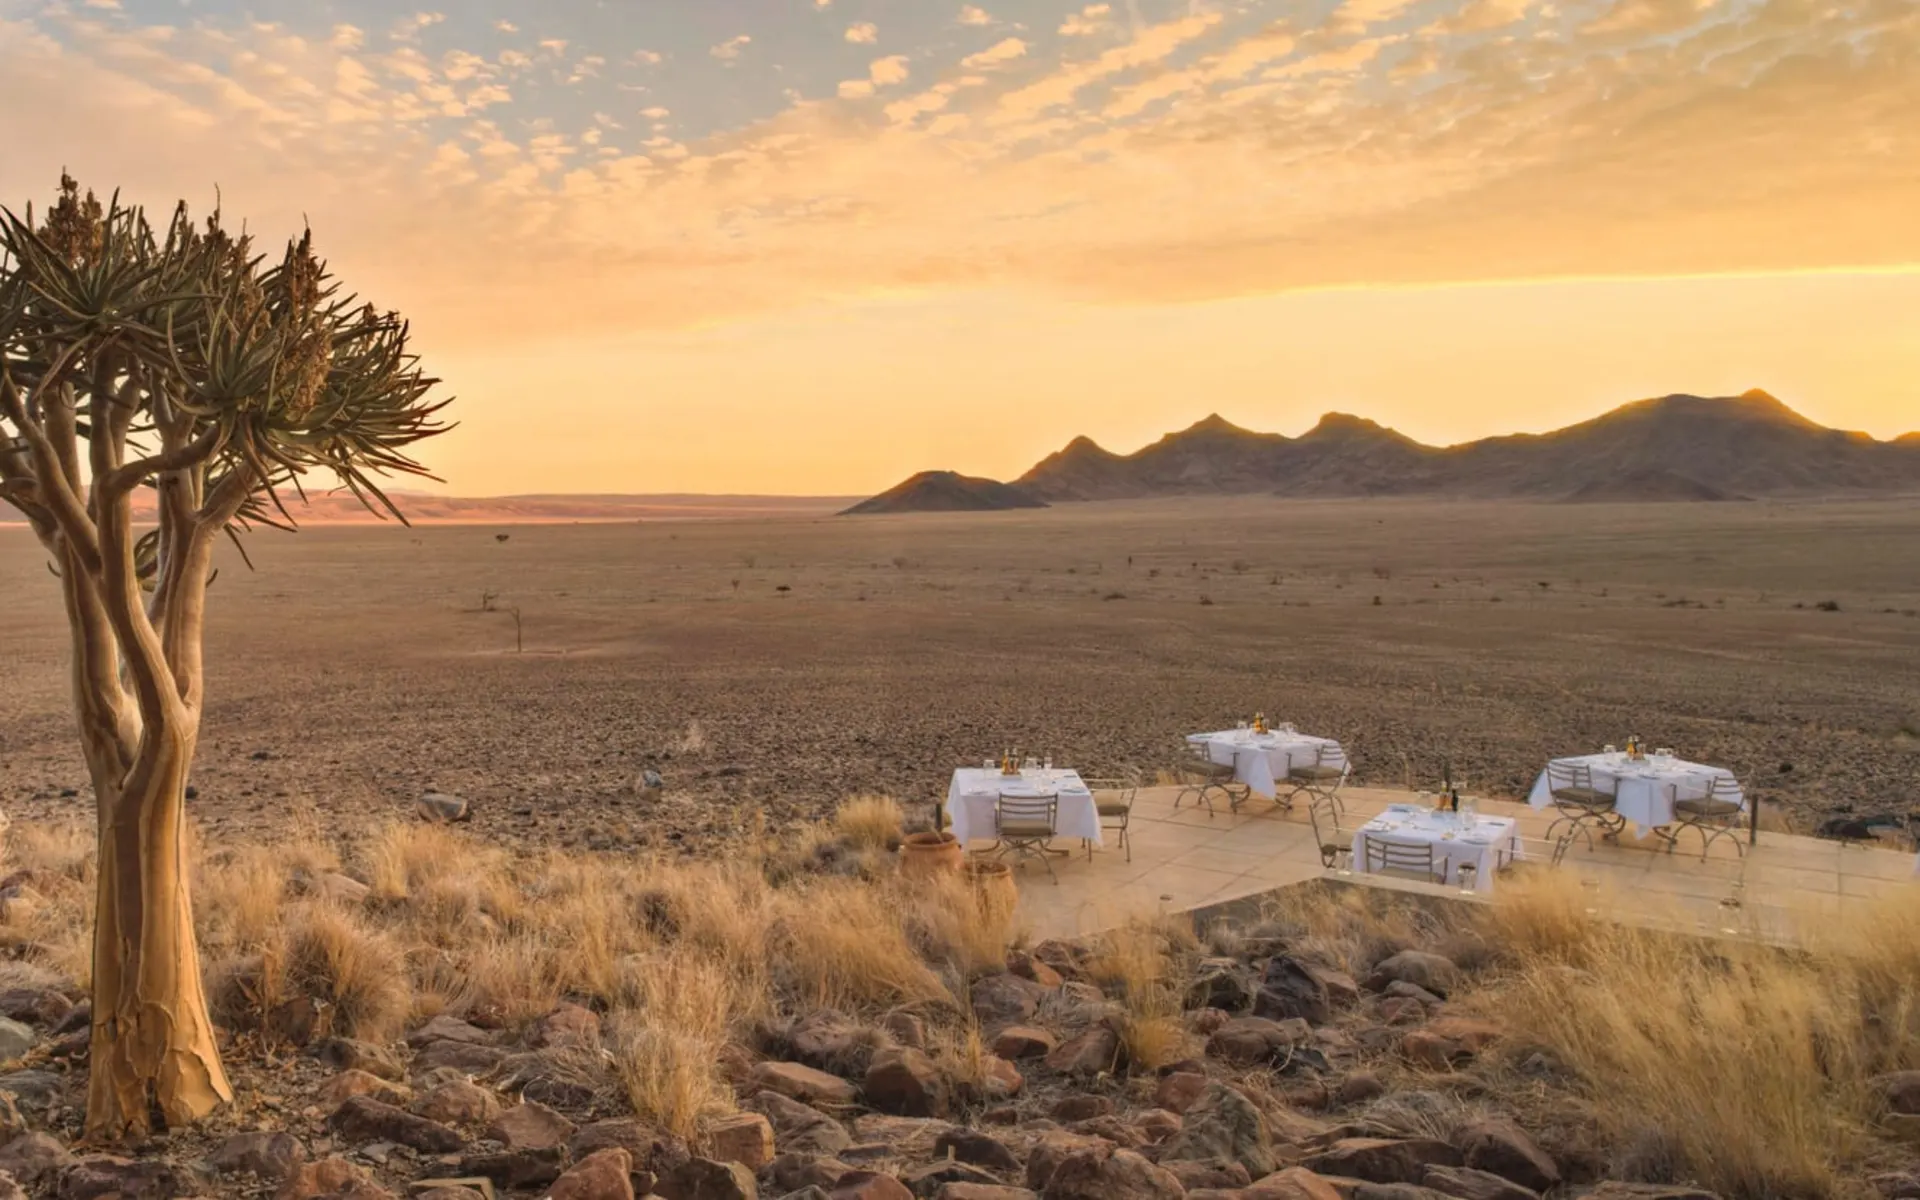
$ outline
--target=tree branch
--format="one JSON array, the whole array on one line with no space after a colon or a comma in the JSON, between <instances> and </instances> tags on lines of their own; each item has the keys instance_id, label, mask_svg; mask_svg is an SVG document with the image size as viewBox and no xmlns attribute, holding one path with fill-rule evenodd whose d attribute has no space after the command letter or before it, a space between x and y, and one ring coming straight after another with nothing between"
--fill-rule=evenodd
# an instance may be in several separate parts
<instances>
[{"instance_id":1,"label":"tree branch","mask_svg":"<svg viewBox=\"0 0 1920 1200\"><path fill-rule=\"evenodd\" d=\"M96 572L100 569L100 553L97 533L80 501L73 479L67 475L59 452L41 424L29 415L29 397L24 397L4 366L0 366L0 405L27 443L34 465L34 474L40 501L53 517L83 569ZM34 390L35 394L46 387L54 372L50 372Z\"/></svg>"}]
</instances>

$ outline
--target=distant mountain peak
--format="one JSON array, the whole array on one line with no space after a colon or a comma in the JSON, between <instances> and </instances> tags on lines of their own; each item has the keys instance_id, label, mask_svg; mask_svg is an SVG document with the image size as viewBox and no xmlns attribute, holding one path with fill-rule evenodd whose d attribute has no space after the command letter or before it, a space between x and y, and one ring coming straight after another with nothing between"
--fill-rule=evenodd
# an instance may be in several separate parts
<instances>
[{"instance_id":1,"label":"distant mountain peak","mask_svg":"<svg viewBox=\"0 0 1920 1200\"><path fill-rule=\"evenodd\" d=\"M1087 435L1079 435L1072 439L1058 454L1063 456L1068 455L1108 455L1112 454Z\"/></svg>"},{"instance_id":2,"label":"distant mountain peak","mask_svg":"<svg viewBox=\"0 0 1920 1200\"><path fill-rule=\"evenodd\" d=\"M845 510L841 515L855 515L922 512L998 511L1011 509L1048 507L1046 502L1030 494L1020 487L993 480L966 476L950 470L929 470L917 473L888 491Z\"/></svg>"},{"instance_id":3,"label":"distant mountain peak","mask_svg":"<svg viewBox=\"0 0 1920 1200\"><path fill-rule=\"evenodd\" d=\"M1324 414L1312 428L1302 435L1302 439L1317 439L1333 437L1380 436L1403 439L1403 435L1370 419L1334 410Z\"/></svg>"},{"instance_id":4,"label":"distant mountain peak","mask_svg":"<svg viewBox=\"0 0 1920 1200\"><path fill-rule=\"evenodd\" d=\"M1217 413L1212 413L1198 421L1182 432L1187 434L1206 433L1244 433L1248 431L1230 422Z\"/></svg>"},{"instance_id":5,"label":"distant mountain peak","mask_svg":"<svg viewBox=\"0 0 1920 1200\"><path fill-rule=\"evenodd\" d=\"M1779 400L1771 394L1763 389L1755 387L1740 394L1739 399L1773 404L1781 404Z\"/></svg>"}]
</instances>

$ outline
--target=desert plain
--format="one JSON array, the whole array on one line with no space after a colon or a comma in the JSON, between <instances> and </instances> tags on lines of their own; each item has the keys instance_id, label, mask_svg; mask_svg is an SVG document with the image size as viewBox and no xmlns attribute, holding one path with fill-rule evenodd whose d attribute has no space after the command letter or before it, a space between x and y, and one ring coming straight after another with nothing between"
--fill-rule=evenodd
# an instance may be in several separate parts
<instances>
[{"instance_id":1,"label":"desert plain","mask_svg":"<svg viewBox=\"0 0 1920 1200\"><path fill-rule=\"evenodd\" d=\"M888 793L924 821L953 769L1013 747L1100 775L1172 769L1185 733L1228 726L1257 712L1345 742L1365 782L1431 788L1448 766L1480 795L1521 796L1549 757L1640 738L1739 773L1772 825L1807 830L1827 813L1904 813L1920 805L1920 500L1601 505L1242 497L1072 504L1028 512L845 518L799 503L780 515L608 523L327 526L249 535L251 570L227 547L210 598L207 707L191 804L203 831L272 833L297 815L353 824L407 812L426 789L467 797L478 836L516 844L701 852L742 831L820 818L851 794ZM0 525L0 802L14 821L86 815L91 805L70 711L67 636L54 579L22 526Z\"/></svg>"}]
</instances>

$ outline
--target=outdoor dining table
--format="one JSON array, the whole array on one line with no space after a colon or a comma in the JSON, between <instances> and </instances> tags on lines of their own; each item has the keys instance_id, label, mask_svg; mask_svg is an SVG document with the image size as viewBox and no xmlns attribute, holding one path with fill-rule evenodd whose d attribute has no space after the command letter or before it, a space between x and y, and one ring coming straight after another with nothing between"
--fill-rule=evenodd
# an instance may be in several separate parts
<instances>
[{"instance_id":1,"label":"outdoor dining table","mask_svg":"<svg viewBox=\"0 0 1920 1200\"><path fill-rule=\"evenodd\" d=\"M1273 731L1258 733L1244 729L1188 735L1187 742L1206 746L1211 762L1234 765L1236 782L1244 784L1263 797L1276 798L1278 781L1284 781L1293 768L1317 765L1325 748L1340 749L1338 742L1333 739L1292 732Z\"/></svg>"},{"instance_id":2,"label":"outdoor dining table","mask_svg":"<svg viewBox=\"0 0 1920 1200\"><path fill-rule=\"evenodd\" d=\"M1474 866L1474 890L1481 894L1492 893L1497 867L1523 854L1515 819L1431 810L1412 805L1393 805L1355 832L1352 848L1354 870L1364 873L1369 869L1364 846L1368 838L1403 846L1432 847L1434 868L1449 883L1456 882L1461 864Z\"/></svg>"},{"instance_id":3,"label":"outdoor dining table","mask_svg":"<svg viewBox=\"0 0 1920 1200\"><path fill-rule=\"evenodd\" d=\"M1722 768L1676 759L1647 756L1635 761L1620 751L1556 759L1554 765L1589 767L1594 788L1616 794L1615 812L1633 825L1636 838L1644 838L1649 831L1674 824L1674 804L1680 800L1705 798L1716 777L1734 781L1732 772ZM1529 797L1529 805L1538 811L1554 805L1549 768L1538 777ZM1744 812L1748 802L1736 782L1732 783Z\"/></svg>"},{"instance_id":4,"label":"outdoor dining table","mask_svg":"<svg viewBox=\"0 0 1920 1200\"><path fill-rule=\"evenodd\" d=\"M1083 839L1102 846L1101 824L1092 792L1076 772L1068 769L1027 769L1014 776L1003 775L998 769L975 767L955 770L946 806L951 831L963 846L970 840L996 838L995 809L1000 796L1029 797L1058 793L1057 837Z\"/></svg>"}]
</instances>

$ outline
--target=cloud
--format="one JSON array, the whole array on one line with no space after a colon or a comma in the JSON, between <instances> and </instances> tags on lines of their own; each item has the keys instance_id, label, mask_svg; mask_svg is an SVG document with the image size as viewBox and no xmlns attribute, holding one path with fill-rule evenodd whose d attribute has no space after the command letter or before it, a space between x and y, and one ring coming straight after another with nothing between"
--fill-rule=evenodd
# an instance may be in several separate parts
<instances>
[{"instance_id":1,"label":"cloud","mask_svg":"<svg viewBox=\"0 0 1920 1200\"><path fill-rule=\"evenodd\" d=\"M1090 36L1108 27L1108 20L1111 14L1111 5L1104 3L1088 4L1078 12L1070 13L1058 29L1059 34L1075 37Z\"/></svg>"},{"instance_id":2,"label":"cloud","mask_svg":"<svg viewBox=\"0 0 1920 1200\"><path fill-rule=\"evenodd\" d=\"M709 54L718 60L729 61L736 60L742 52L753 40L750 35L742 34L710 48Z\"/></svg>"},{"instance_id":3,"label":"cloud","mask_svg":"<svg viewBox=\"0 0 1920 1200\"><path fill-rule=\"evenodd\" d=\"M876 25L870 22L857 22L846 29L844 37L847 42L857 44L872 44L876 42L878 37L878 30Z\"/></svg>"},{"instance_id":4,"label":"cloud","mask_svg":"<svg viewBox=\"0 0 1920 1200\"><path fill-rule=\"evenodd\" d=\"M1019 38L1007 38L984 50L963 58L961 66L971 70L982 70L1004 65L1026 56L1028 45Z\"/></svg>"},{"instance_id":5,"label":"cloud","mask_svg":"<svg viewBox=\"0 0 1920 1200\"><path fill-rule=\"evenodd\" d=\"M636 63L644 65L659 65L663 60L663 55L659 52L647 49L640 49L633 52L631 59Z\"/></svg>"},{"instance_id":6,"label":"cloud","mask_svg":"<svg viewBox=\"0 0 1920 1200\"><path fill-rule=\"evenodd\" d=\"M870 66L870 77L877 86L888 86L905 81L909 77L908 59L903 55L894 55L874 61Z\"/></svg>"},{"instance_id":7,"label":"cloud","mask_svg":"<svg viewBox=\"0 0 1920 1200\"><path fill-rule=\"evenodd\" d=\"M958 17L959 24L971 26L985 26L991 24L994 19L983 9L973 5L966 5L961 10Z\"/></svg>"},{"instance_id":8,"label":"cloud","mask_svg":"<svg viewBox=\"0 0 1920 1200\"><path fill-rule=\"evenodd\" d=\"M519 32L521 28L508 20L503 19L494 21L494 28L499 32L507 34L514 34Z\"/></svg>"},{"instance_id":9,"label":"cloud","mask_svg":"<svg viewBox=\"0 0 1920 1200\"><path fill-rule=\"evenodd\" d=\"M437 12L418 12L399 19L389 35L395 41L412 41L425 29L445 21L445 14Z\"/></svg>"}]
</instances>

